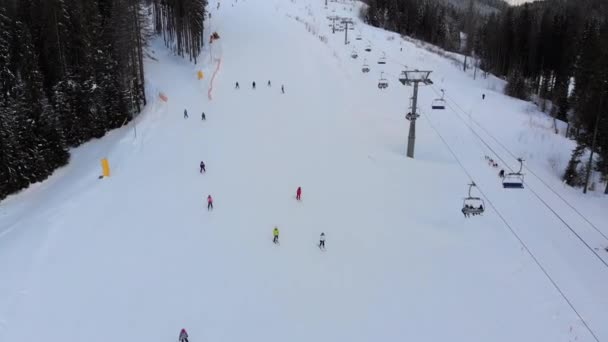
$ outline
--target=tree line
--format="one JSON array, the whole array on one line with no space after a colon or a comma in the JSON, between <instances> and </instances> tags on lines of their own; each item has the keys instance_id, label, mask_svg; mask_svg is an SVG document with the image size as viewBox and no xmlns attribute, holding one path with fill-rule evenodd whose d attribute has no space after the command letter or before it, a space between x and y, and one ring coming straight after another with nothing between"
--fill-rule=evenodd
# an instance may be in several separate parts
<instances>
[{"instance_id":1,"label":"tree line","mask_svg":"<svg viewBox=\"0 0 608 342\"><path fill-rule=\"evenodd\" d=\"M204 0L0 0L0 200L10 194L43 180L69 161L69 149L95 138L100 138L109 130L123 126L140 112L146 103L144 61L148 41L153 32L164 35L166 44L176 44L175 52L182 56L188 55L193 61L203 48Z\"/></svg>"},{"instance_id":2,"label":"tree line","mask_svg":"<svg viewBox=\"0 0 608 342\"><path fill-rule=\"evenodd\" d=\"M498 6L496 11L483 14L476 10L477 3L472 0L463 8L457 8L449 3L429 0L369 0L363 16L369 24L391 30L429 42L450 51L460 52L471 58L480 69L507 80L505 91L508 95L527 100L533 98L537 100L542 110L567 123L569 128L567 134L577 141L577 148L573 151L571 160L564 174L564 179L569 185L580 186L586 182L587 164L580 159L591 150L597 154L591 169L601 173L602 180L608 180L608 101L604 100L608 92L608 4L602 0L549 0L516 6Z\"/></svg>"}]
</instances>

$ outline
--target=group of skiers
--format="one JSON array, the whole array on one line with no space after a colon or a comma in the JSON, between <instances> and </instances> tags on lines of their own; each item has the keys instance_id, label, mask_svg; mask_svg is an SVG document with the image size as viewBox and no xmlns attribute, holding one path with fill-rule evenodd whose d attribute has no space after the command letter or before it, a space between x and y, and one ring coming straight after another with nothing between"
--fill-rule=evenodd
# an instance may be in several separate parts
<instances>
[{"instance_id":1,"label":"group of skiers","mask_svg":"<svg viewBox=\"0 0 608 342\"><path fill-rule=\"evenodd\" d=\"M277 226L275 226L273 230L273 243L278 244L279 244L279 230ZM325 249L325 234L323 231L320 235L318 247L323 250ZM296 200L301 201L302 190L299 186L296 191Z\"/></svg>"},{"instance_id":2,"label":"group of skiers","mask_svg":"<svg viewBox=\"0 0 608 342\"><path fill-rule=\"evenodd\" d=\"M207 207L208 211L214 210L213 209L213 199L211 195L209 194L207 197ZM200 161L199 168L200 168L199 173L206 173L206 166L204 162L205 161Z\"/></svg>"},{"instance_id":3,"label":"group of skiers","mask_svg":"<svg viewBox=\"0 0 608 342\"><path fill-rule=\"evenodd\" d=\"M189 118L187 110L188 109L184 109L184 119L185 119ZM201 116L201 120L205 121L206 120L206 116L204 112L202 112Z\"/></svg>"},{"instance_id":4,"label":"group of skiers","mask_svg":"<svg viewBox=\"0 0 608 342\"><path fill-rule=\"evenodd\" d=\"M278 244L279 242L279 229L275 226L273 230L273 243ZM213 199L210 193L207 197L207 210L212 212L213 208ZM319 248L324 249L325 247L325 234L322 232L320 236ZM199 173L206 173L206 166L204 162L205 161L201 161L199 165L200 168ZM302 194L302 188L299 186L296 191L296 200L300 201Z\"/></svg>"},{"instance_id":5,"label":"group of skiers","mask_svg":"<svg viewBox=\"0 0 608 342\"><path fill-rule=\"evenodd\" d=\"M273 230L273 243L278 244L279 244L279 231L278 227L275 226ZM318 247L323 250L325 249L325 234L323 231L320 235Z\"/></svg>"},{"instance_id":6,"label":"group of skiers","mask_svg":"<svg viewBox=\"0 0 608 342\"><path fill-rule=\"evenodd\" d=\"M235 89L240 89L240 86L238 80L235 84ZM252 83L252 89L256 90L256 83L254 80ZM281 91L284 95L285 92L284 85L281 85ZM266 86L271 87L271 82L269 79Z\"/></svg>"},{"instance_id":7,"label":"group of skiers","mask_svg":"<svg viewBox=\"0 0 608 342\"><path fill-rule=\"evenodd\" d=\"M485 158L489 165L494 168L498 168L498 163L493 160L493 159L486 155ZM505 170L503 169L501 169L498 174L499 178L504 179L505 177Z\"/></svg>"},{"instance_id":8,"label":"group of skiers","mask_svg":"<svg viewBox=\"0 0 608 342\"><path fill-rule=\"evenodd\" d=\"M496 163L493 159L486 155L485 158L487 162L488 160L488 164L493 167L496 168L498 167L498 163Z\"/></svg>"}]
</instances>

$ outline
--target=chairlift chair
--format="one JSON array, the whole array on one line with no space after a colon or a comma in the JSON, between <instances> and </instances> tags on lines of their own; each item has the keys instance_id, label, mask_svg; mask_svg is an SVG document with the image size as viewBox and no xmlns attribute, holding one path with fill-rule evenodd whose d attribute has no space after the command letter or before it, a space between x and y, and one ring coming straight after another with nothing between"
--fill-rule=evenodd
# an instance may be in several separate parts
<instances>
[{"instance_id":1,"label":"chairlift chair","mask_svg":"<svg viewBox=\"0 0 608 342\"><path fill-rule=\"evenodd\" d=\"M388 81L387 79L383 77L383 72L381 72L381 76L379 81L378 83L378 87L379 89L383 89L388 88Z\"/></svg>"},{"instance_id":2,"label":"chairlift chair","mask_svg":"<svg viewBox=\"0 0 608 342\"><path fill-rule=\"evenodd\" d=\"M503 188L510 189L524 189L524 176L521 172L523 168L523 159L517 158L520 163L520 167L518 172L513 172L505 174L502 182Z\"/></svg>"},{"instance_id":3,"label":"chairlift chair","mask_svg":"<svg viewBox=\"0 0 608 342\"><path fill-rule=\"evenodd\" d=\"M357 34L356 40L362 40L362 36L359 34L358 36Z\"/></svg>"},{"instance_id":4,"label":"chairlift chair","mask_svg":"<svg viewBox=\"0 0 608 342\"><path fill-rule=\"evenodd\" d=\"M365 49L366 52L371 52L372 51L371 47L372 46L368 44Z\"/></svg>"},{"instance_id":5,"label":"chairlift chair","mask_svg":"<svg viewBox=\"0 0 608 342\"><path fill-rule=\"evenodd\" d=\"M443 99L434 99L432 103L432 109L437 110L444 110L446 105L445 100Z\"/></svg>"},{"instance_id":6,"label":"chairlift chair","mask_svg":"<svg viewBox=\"0 0 608 342\"><path fill-rule=\"evenodd\" d=\"M357 52L354 50L353 50L351 54L351 57L354 59L356 59L358 56Z\"/></svg>"},{"instance_id":7,"label":"chairlift chair","mask_svg":"<svg viewBox=\"0 0 608 342\"><path fill-rule=\"evenodd\" d=\"M473 215L481 215L485 210L485 202L479 197L473 197L471 194L471 189L477 185L473 182L469 184L468 197L463 198L463 205L462 210L463 214L468 215L466 216Z\"/></svg>"},{"instance_id":8,"label":"chairlift chair","mask_svg":"<svg viewBox=\"0 0 608 342\"><path fill-rule=\"evenodd\" d=\"M366 61L364 59L364 63L362 67L362 71L363 73L367 73L371 71L370 70L369 66L368 66Z\"/></svg>"},{"instance_id":9,"label":"chairlift chair","mask_svg":"<svg viewBox=\"0 0 608 342\"><path fill-rule=\"evenodd\" d=\"M408 80L406 71L402 71L398 79L400 82L401 83L404 85L406 84Z\"/></svg>"},{"instance_id":10,"label":"chairlift chair","mask_svg":"<svg viewBox=\"0 0 608 342\"><path fill-rule=\"evenodd\" d=\"M445 102L444 95L445 93L443 89L441 89L442 93L442 97L440 98L434 99L432 103L432 109L437 110L445 110L446 104L446 100Z\"/></svg>"},{"instance_id":11,"label":"chairlift chair","mask_svg":"<svg viewBox=\"0 0 608 342\"><path fill-rule=\"evenodd\" d=\"M383 51L383 56L378 60L378 64L386 64L386 57L384 52Z\"/></svg>"}]
</instances>

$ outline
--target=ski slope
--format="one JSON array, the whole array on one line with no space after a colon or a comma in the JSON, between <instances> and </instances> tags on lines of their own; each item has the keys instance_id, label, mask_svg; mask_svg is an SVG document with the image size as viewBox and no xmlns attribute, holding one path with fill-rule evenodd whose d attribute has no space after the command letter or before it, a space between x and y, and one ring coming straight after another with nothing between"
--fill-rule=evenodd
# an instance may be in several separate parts
<instances>
[{"instance_id":1,"label":"ski slope","mask_svg":"<svg viewBox=\"0 0 608 342\"><path fill-rule=\"evenodd\" d=\"M568 159L573 143L551 132L549 120L523 102L501 96L499 79L473 79L454 63L387 32L363 25L357 17L359 4L331 3L327 9L317 0L242 0L209 4L212 14L206 32L217 31L221 38L203 50L203 62L196 66L170 53L159 40L152 43L154 59L146 61L149 105L132 123L73 151L72 162L46 181L0 203L0 341L176 341L180 328L187 328L191 341L303 341L608 341L608 271L606 199L595 195L586 197L562 185L558 176ZM405 119L412 90L396 81L402 69L431 69L434 85L420 88L415 160L404 157L409 122ZM526 190L503 190L496 169L487 165L486 154L508 171L518 168L517 157L526 158ZM460 211L469 181L474 180L487 204L484 215L465 219ZM352 16L357 25L345 47L343 33L330 34L328 15ZM431 101L439 95L444 88L449 108L440 112L430 110ZM99 181L99 158L108 157L113 175ZM327 234L327 252L321 252L316 246L320 232ZM281 229L280 246L272 245L272 227ZM390 83L386 90L376 88L381 71ZM214 211L206 211L206 196L214 196ZM384 51L389 62L383 66L376 63ZM297 187L302 186L302 202L294 200ZM199 174L199 161L206 162L207 174ZM360 72L365 58L372 72ZM158 100L159 91L167 96L168 102ZM200 69L205 73L202 82L195 75ZM360 57L349 57L354 48Z\"/></svg>"}]
</instances>

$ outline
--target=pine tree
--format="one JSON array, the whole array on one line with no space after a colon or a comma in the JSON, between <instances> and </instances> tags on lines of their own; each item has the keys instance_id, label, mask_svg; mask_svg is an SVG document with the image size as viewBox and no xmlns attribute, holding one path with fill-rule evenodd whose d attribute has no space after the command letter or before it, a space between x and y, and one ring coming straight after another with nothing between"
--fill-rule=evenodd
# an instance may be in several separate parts
<instances>
[{"instance_id":1,"label":"pine tree","mask_svg":"<svg viewBox=\"0 0 608 342\"><path fill-rule=\"evenodd\" d=\"M582 183L581 179L581 175L578 169L581 162L580 158L583 154L585 150L585 146L578 143L576 147L573 151L570 160L563 176L563 180L570 186L580 186Z\"/></svg>"},{"instance_id":2,"label":"pine tree","mask_svg":"<svg viewBox=\"0 0 608 342\"><path fill-rule=\"evenodd\" d=\"M174 50L177 55L182 56L188 55L191 61L196 63L196 59L199 54L204 42L204 33L203 35L206 0L182 0L168 1L154 0L153 5L154 22L157 34L162 34L166 45Z\"/></svg>"},{"instance_id":3,"label":"pine tree","mask_svg":"<svg viewBox=\"0 0 608 342\"><path fill-rule=\"evenodd\" d=\"M57 168L65 164L69 157L67 146L76 146L93 138L103 136L108 130L120 126L141 110L141 104L145 102L143 70L143 57L146 44L146 24L140 0L21 0L17 2L0 2L0 199L33 183L45 179ZM197 40L201 45L203 41L201 25ZM189 41L189 47L197 48L196 42Z\"/></svg>"},{"instance_id":4,"label":"pine tree","mask_svg":"<svg viewBox=\"0 0 608 342\"><path fill-rule=\"evenodd\" d=\"M16 36L20 38L21 43L19 53L21 64L18 75L20 80L16 93L18 101L16 107L20 113L15 114L25 119L27 130L22 132L25 145L29 147L30 182L43 180L56 168L65 164L68 159L68 153L64 143L61 129L56 120L54 114L43 89L42 76L38 68L38 57L35 51L30 33L20 21L16 23Z\"/></svg>"},{"instance_id":5,"label":"pine tree","mask_svg":"<svg viewBox=\"0 0 608 342\"><path fill-rule=\"evenodd\" d=\"M513 68L509 75L507 80L507 84L505 88L505 93L510 96L525 100L527 100L529 95L529 91L527 83L525 78L520 70Z\"/></svg>"}]
</instances>

